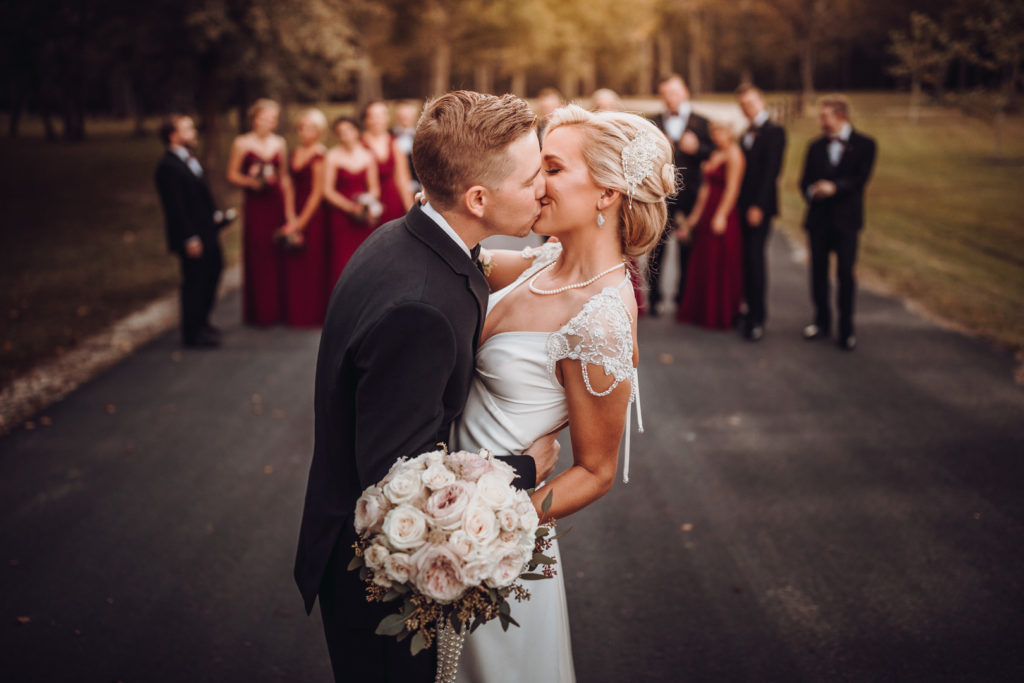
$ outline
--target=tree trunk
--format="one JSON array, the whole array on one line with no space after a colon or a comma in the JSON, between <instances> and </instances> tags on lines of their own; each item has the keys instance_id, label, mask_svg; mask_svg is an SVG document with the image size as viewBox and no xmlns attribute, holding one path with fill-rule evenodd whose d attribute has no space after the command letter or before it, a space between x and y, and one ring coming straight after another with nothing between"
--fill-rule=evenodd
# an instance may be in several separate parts
<instances>
[{"instance_id":1,"label":"tree trunk","mask_svg":"<svg viewBox=\"0 0 1024 683\"><path fill-rule=\"evenodd\" d=\"M491 66L485 62L479 61L474 67L474 88L477 92L486 93L492 93L494 89L493 80L493 70Z\"/></svg>"},{"instance_id":2,"label":"tree trunk","mask_svg":"<svg viewBox=\"0 0 1024 683\"><path fill-rule=\"evenodd\" d=\"M675 71L673 62L672 47L672 36L667 29L662 28L657 34L656 38L657 60L657 77L659 80ZM646 92L641 94L647 94Z\"/></svg>"},{"instance_id":3,"label":"tree trunk","mask_svg":"<svg viewBox=\"0 0 1024 683\"><path fill-rule=\"evenodd\" d=\"M701 92L703 84L702 76L704 71L702 54L703 42L703 23L702 12L698 9L690 14L688 24L688 34L689 40L687 66L688 85L691 93L695 95Z\"/></svg>"},{"instance_id":4,"label":"tree trunk","mask_svg":"<svg viewBox=\"0 0 1024 683\"><path fill-rule=\"evenodd\" d=\"M800 51L801 92L805 103L809 103L813 101L815 92L814 83L814 65L815 49L814 40L810 35L806 35L803 39Z\"/></svg>"},{"instance_id":5,"label":"tree trunk","mask_svg":"<svg viewBox=\"0 0 1024 683\"><path fill-rule=\"evenodd\" d=\"M561 62L559 78L559 89L565 101L571 101L577 97L579 79L576 69L577 59L567 53Z\"/></svg>"},{"instance_id":6,"label":"tree trunk","mask_svg":"<svg viewBox=\"0 0 1024 683\"><path fill-rule=\"evenodd\" d=\"M919 123L922 92L920 77L916 75L911 78L911 89L909 109L909 117L911 121L915 125Z\"/></svg>"},{"instance_id":7,"label":"tree trunk","mask_svg":"<svg viewBox=\"0 0 1024 683\"><path fill-rule=\"evenodd\" d=\"M597 88L597 68L594 56L591 54L580 64L582 87L584 94L591 95Z\"/></svg>"},{"instance_id":8,"label":"tree trunk","mask_svg":"<svg viewBox=\"0 0 1024 683\"><path fill-rule=\"evenodd\" d=\"M641 45L638 46L638 62L635 86L635 92L640 95L647 95L653 92L654 88L652 81L652 72L655 60L655 41L650 38L646 38Z\"/></svg>"},{"instance_id":9,"label":"tree trunk","mask_svg":"<svg viewBox=\"0 0 1024 683\"><path fill-rule=\"evenodd\" d=\"M429 3L427 29L433 40L430 68L430 93L432 97L437 97L449 91L451 86L452 50L450 35L450 18L446 9L440 2L434 0Z\"/></svg>"},{"instance_id":10,"label":"tree trunk","mask_svg":"<svg viewBox=\"0 0 1024 683\"><path fill-rule=\"evenodd\" d=\"M518 66L512 70L510 88L511 93L522 98L526 98L527 88L527 72L525 66Z\"/></svg>"},{"instance_id":11,"label":"tree trunk","mask_svg":"<svg viewBox=\"0 0 1024 683\"><path fill-rule=\"evenodd\" d=\"M370 56L365 54L359 61L358 73L357 100L358 108L371 101L383 99L382 77L380 69L374 65Z\"/></svg>"}]
</instances>

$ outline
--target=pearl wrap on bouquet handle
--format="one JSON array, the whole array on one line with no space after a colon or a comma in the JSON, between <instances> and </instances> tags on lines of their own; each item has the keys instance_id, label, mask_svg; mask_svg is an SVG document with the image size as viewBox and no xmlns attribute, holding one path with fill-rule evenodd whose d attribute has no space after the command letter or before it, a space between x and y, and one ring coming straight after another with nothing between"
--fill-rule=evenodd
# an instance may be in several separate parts
<instances>
[{"instance_id":1,"label":"pearl wrap on bouquet handle","mask_svg":"<svg viewBox=\"0 0 1024 683\"><path fill-rule=\"evenodd\" d=\"M437 667L435 679L435 683L455 683L458 670L458 665L461 655L465 638L464 634L457 633L446 621L439 621L437 629Z\"/></svg>"}]
</instances>

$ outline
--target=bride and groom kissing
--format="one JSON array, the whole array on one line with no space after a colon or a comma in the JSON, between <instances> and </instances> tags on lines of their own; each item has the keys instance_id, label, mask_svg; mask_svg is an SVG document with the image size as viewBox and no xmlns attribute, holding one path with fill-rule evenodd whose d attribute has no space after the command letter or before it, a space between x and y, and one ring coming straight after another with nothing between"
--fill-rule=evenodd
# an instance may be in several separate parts
<instances>
[{"instance_id":1,"label":"bride and groom kissing","mask_svg":"<svg viewBox=\"0 0 1024 683\"><path fill-rule=\"evenodd\" d=\"M396 460L434 449L439 441L461 450L489 449L517 469L516 487L535 490L532 499L540 514L543 499L553 492L548 518L563 518L597 500L610 489L617 470L620 441L627 431L630 407L637 397L636 303L630 283L629 262L656 246L666 219L665 198L675 192L676 175L669 143L651 123L631 113L591 113L573 105L555 111L546 122L542 144L538 144L537 118L521 98L457 91L429 102L416 128L412 156L427 202L374 232L346 265L331 296L318 354L315 393L315 440L294 571L308 613L318 598L335 681L431 681L435 675L436 649L411 656L408 645L373 632L394 605L367 602L359 575L346 570L357 538L353 523L356 500L365 488L381 480ZM466 638L458 675L460 681L575 681L562 576L531 585L532 599L513 608L518 627L505 632L492 621ZM530 230L559 239L523 252L494 251L481 268L478 242L492 235L526 236ZM569 427L573 463L554 477L558 432Z\"/></svg>"}]
</instances>

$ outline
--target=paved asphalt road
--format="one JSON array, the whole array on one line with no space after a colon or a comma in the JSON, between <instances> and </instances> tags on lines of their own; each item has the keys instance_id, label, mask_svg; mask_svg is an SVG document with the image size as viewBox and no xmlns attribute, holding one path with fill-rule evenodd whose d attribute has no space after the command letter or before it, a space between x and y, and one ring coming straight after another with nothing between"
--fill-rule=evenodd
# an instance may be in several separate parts
<instances>
[{"instance_id":1,"label":"paved asphalt road","mask_svg":"<svg viewBox=\"0 0 1024 683\"><path fill-rule=\"evenodd\" d=\"M574 527L562 544L578 677L582 681L1024 681L1024 390L1011 384L1012 358L911 316L898 302L865 293L860 297L860 348L853 354L798 338L808 314L804 271L778 236L772 244L771 322L761 345L677 325L666 318L641 320L641 389L647 433L635 436L631 481L562 525ZM178 351L173 334L163 337L44 413L45 418L0 440L0 681L328 681L330 669L317 618L306 618L290 572L311 445L311 401L317 332L240 327L237 297L228 298L217 311L227 347L215 352Z\"/></svg>"}]
</instances>

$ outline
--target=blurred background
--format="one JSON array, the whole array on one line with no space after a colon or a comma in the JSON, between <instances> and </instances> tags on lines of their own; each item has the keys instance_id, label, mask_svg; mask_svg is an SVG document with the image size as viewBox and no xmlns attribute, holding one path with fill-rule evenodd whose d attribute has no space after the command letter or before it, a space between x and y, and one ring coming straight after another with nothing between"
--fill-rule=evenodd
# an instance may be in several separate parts
<instances>
[{"instance_id":1,"label":"blurred background","mask_svg":"<svg viewBox=\"0 0 1024 683\"><path fill-rule=\"evenodd\" d=\"M803 205L795 186L806 143L817 134L815 94L835 90L852 95L854 124L878 138L881 152L868 198L869 216L861 252L862 276L915 301L938 317L1014 351L1024 344L1024 207L1018 185L1024 156L1020 98L1024 10L1017 0L428 0L153 0L62 0L30 3L8 0L0 3L0 49L5 67L0 99L0 386L38 362L66 352L90 334L176 286L178 265L164 251L162 218L151 176L161 148L155 132L160 116L174 110L193 113L200 128L201 158L221 205L239 205L238 193L227 186L224 169L230 139L244 127L246 108L258 97L273 97L285 105L280 130L294 144L293 119L299 108L314 104L329 114L352 113L370 99L419 101L457 87L532 97L550 86L586 105L597 88L615 89L628 111L657 112L656 84L659 76L676 71L686 78L698 110L719 103L711 114L739 118L731 91L744 80L764 88L774 114L789 130L780 226L798 236ZM225 236L229 262L237 262L238 228Z\"/></svg>"}]
</instances>

